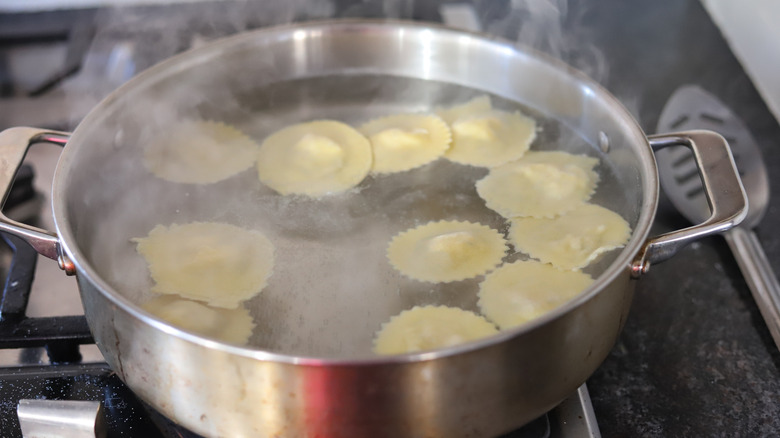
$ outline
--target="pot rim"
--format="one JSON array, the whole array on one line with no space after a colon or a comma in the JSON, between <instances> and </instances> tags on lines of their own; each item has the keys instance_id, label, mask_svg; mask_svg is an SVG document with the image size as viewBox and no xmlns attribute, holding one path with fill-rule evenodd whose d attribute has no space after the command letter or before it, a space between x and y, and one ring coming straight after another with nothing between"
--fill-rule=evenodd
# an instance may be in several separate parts
<instances>
[{"instance_id":1,"label":"pot rim","mask_svg":"<svg viewBox=\"0 0 780 438\"><path fill-rule=\"evenodd\" d=\"M434 23L399 20L341 19L337 20L322 20L268 27L223 38L204 46L171 57L143 71L111 93L94 107L76 128L56 167L52 187L52 206L55 228L63 248L76 267L79 279L91 282L105 298L138 320L166 333L203 347L258 360L313 366L373 366L425 361L467 353L490 347L531 332L568 313L594 297L607 285L621 275L626 275L635 256L644 245L654 219L658 202L659 190L656 162L646 135L629 111L607 90L580 71L561 61L531 48L500 38L453 28ZM79 248L69 222L62 188L72 161L81 141L92 125L99 125L108 107L123 99L160 74L172 74L185 69L202 58L213 56L224 49L251 42L260 35L276 34L280 37L296 37L298 32L312 33L322 29L327 32L353 30L367 27L373 30L390 29L428 30L473 38L483 44L498 46L503 50L534 57L575 78L590 93L600 97L626 125L641 146L636 149L643 156L641 162L643 199L639 217L631 238L610 266L587 289L565 304L530 322L485 338L445 348L428 351L384 356L370 355L344 358L332 357L300 356L225 343L184 331L161 320L126 298L105 281L90 265L85 255Z\"/></svg>"}]
</instances>

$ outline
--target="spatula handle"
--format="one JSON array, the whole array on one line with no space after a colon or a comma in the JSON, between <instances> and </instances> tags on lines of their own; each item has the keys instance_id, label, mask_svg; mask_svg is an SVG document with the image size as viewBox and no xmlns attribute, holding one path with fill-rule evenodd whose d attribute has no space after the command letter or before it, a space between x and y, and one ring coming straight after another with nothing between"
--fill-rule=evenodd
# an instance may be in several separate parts
<instances>
[{"instance_id":1,"label":"spatula handle","mask_svg":"<svg viewBox=\"0 0 780 438\"><path fill-rule=\"evenodd\" d=\"M776 345L780 350L780 285L755 233L741 227L736 227L725 233L725 237L747 282L755 301Z\"/></svg>"}]
</instances>

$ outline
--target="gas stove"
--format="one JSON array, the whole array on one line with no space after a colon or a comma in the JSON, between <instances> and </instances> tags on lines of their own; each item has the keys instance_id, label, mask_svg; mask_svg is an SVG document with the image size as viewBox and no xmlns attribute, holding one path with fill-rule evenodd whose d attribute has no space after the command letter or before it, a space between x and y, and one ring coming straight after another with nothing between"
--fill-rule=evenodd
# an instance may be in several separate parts
<instances>
[{"instance_id":1,"label":"gas stove","mask_svg":"<svg viewBox=\"0 0 780 438\"><path fill-rule=\"evenodd\" d=\"M262 2L219 2L13 14L0 14L0 106L0 128L23 125L72 130L87 111L109 92L146 67L186 49L225 35L284 22L333 17L387 17L441 22L517 40L557 56L585 71L621 99L650 133L668 96L680 85L693 82L716 94L747 121L772 171L780 171L780 149L770 147L780 136L780 129L699 1L664 1L635 6L617 0L579 1L393 1L315 0L288 2L282 0ZM780 434L780 358L734 262L722 241L711 239L694 245L668 263L659 265L637 284L635 303L623 333L609 358L589 381L590 396L584 386L558 408L508 437L585 437L610 436L663 436L696 435L763 436ZM3 436L22 436L16 409L21 399L99 400L108 436L190 436L135 397L110 370L91 341L75 283L47 259L36 264L36 255L21 242L5 237L0 263L6 279L0 313L0 378L0 428ZM14 194L20 199L6 205L17 216L52 230L49 208L49 185L59 152L57 147L42 146L31 150L26 160L36 177L28 170L18 176ZM772 196L766 218L758 230L772 265L780 267L780 236L771 225L780 219L776 192ZM30 59L16 52L41 45L40 58L60 60L23 81L16 80L10 65ZM660 233L686 225L668 203L662 202L653 232Z\"/></svg>"}]
</instances>

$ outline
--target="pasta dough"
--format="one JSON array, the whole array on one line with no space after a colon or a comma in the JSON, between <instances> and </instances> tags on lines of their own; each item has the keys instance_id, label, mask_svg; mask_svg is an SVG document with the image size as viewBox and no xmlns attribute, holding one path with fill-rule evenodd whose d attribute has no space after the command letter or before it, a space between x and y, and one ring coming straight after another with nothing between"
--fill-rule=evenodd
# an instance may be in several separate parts
<instances>
[{"instance_id":1,"label":"pasta dough","mask_svg":"<svg viewBox=\"0 0 780 438\"><path fill-rule=\"evenodd\" d=\"M359 184L368 173L372 165L372 154L370 142L355 129L341 122L329 120L322 120L293 125L279 130L267 137L260 147L257 164L259 177L262 182L282 195L291 194L302 194L314 197L345 191Z\"/></svg>"},{"instance_id":2,"label":"pasta dough","mask_svg":"<svg viewBox=\"0 0 780 438\"><path fill-rule=\"evenodd\" d=\"M553 152L530 152L520 160L492 169L488 175L476 183L476 189L481 198L485 200L487 207L497 212L505 218L522 217L526 216L544 218L560 215L589 200L595 190L599 177L593 169L598 162L596 158L557 151Z\"/></svg>"},{"instance_id":3,"label":"pasta dough","mask_svg":"<svg viewBox=\"0 0 780 438\"><path fill-rule=\"evenodd\" d=\"M467 118L473 115L485 112L492 109L492 105L489 96L485 95L474 98L466 103L446 108L436 108L436 114L440 117L447 123L451 125L456 121L463 118Z\"/></svg>"},{"instance_id":4,"label":"pasta dough","mask_svg":"<svg viewBox=\"0 0 780 438\"><path fill-rule=\"evenodd\" d=\"M234 127L223 123L207 121L188 121L169 127L144 147L144 163L147 169L158 177L172 182L202 184L218 182L249 168L254 164L259 146L247 136Z\"/></svg>"},{"instance_id":5,"label":"pasta dough","mask_svg":"<svg viewBox=\"0 0 780 438\"><path fill-rule=\"evenodd\" d=\"M459 106L437 111L438 115L450 124L452 135L452 146L445 154L446 158L458 163L477 166L494 167L518 159L523 156L536 136L536 125L534 120L517 112L511 113L492 109L488 96L482 96Z\"/></svg>"},{"instance_id":6,"label":"pasta dough","mask_svg":"<svg viewBox=\"0 0 780 438\"><path fill-rule=\"evenodd\" d=\"M248 310L242 306L235 309L226 309L212 308L197 302L173 296L162 296L153 299L143 304L143 308L163 320L179 328L201 335L219 340L236 344L246 344L255 326Z\"/></svg>"},{"instance_id":7,"label":"pasta dough","mask_svg":"<svg viewBox=\"0 0 780 438\"><path fill-rule=\"evenodd\" d=\"M619 214L600 206L586 203L565 214L553 219L517 218L511 220L510 240L517 250L524 252L533 257L562 269L578 269L587 265L603 252L623 246L630 236L630 226Z\"/></svg>"},{"instance_id":8,"label":"pasta dough","mask_svg":"<svg viewBox=\"0 0 780 438\"><path fill-rule=\"evenodd\" d=\"M416 306L410 310L406 310L391 318L376 335L374 342L374 349L375 353L384 355L410 353L452 346L486 337L498 332L495 326L477 314L457 308L442 306Z\"/></svg>"},{"instance_id":9,"label":"pasta dough","mask_svg":"<svg viewBox=\"0 0 780 438\"><path fill-rule=\"evenodd\" d=\"M427 164L441 156L449 147L451 136L449 128L443 120L436 116L420 114L400 114L381 118L368 122L360 128L361 132L368 137L371 143L374 158L372 171L376 173L388 173L404 171Z\"/></svg>"},{"instance_id":10,"label":"pasta dough","mask_svg":"<svg viewBox=\"0 0 780 438\"><path fill-rule=\"evenodd\" d=\"M448 221L437 221L428 223L396 235L390 243L387 253L390 263L403 274L413 279L434 282L448 282L471 278L489 271L500 263L507 249L506 242L500 233L487 226L468 222Z\"/></svg>"},{"instance_id":11,"label":"pasta dough","mask_svg":"<svg viewBox=\"0 0 780 438\"><path fill-rule=\"evenodd\" d=\"M532 261L518 261L505 265L488 275L480 285L478 305L485 316L503 329L515 327L539 317L565 303L587 288L594 281L590 276L578 271L562 271L550 265L531 260Z\"/></svg>"},{"instance_id":12,"label":"pasta dough","mask_svg":"<svg viewBox=\"0 0 780 438\"><path fill-rule=\"evenodd\" d=\"M163 294L177 294L183 297L204 302L212 306L234 309L243 301L257 294L264 288L273 268L274 254L273 245L262 233L243 229L233 225L218 223L194 222L183 225L174 224L169 227L158 225L144 238L135 239L138 251L147 261L152 279L156 282L151 291Z\"/></svg>"}]
</instances>

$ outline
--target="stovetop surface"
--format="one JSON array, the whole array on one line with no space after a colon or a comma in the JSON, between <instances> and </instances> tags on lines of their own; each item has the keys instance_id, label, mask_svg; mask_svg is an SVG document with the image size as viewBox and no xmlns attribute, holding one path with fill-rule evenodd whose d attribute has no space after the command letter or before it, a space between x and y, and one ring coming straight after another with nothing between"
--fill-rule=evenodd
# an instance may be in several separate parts
<instances>
[{"instance_id":1,"label":"stovetop surface","mask_svg":"<svg viewBox=\"0 0 780 438\"><path fill-rule=\"evenodd\" d=\"M22 436L16 414L17 400L41 398L56 400L102 400L108 438L131 437L140 437L157 438L163 436L159 428L150 417L146 408L105 364L88 364L56 365L13 367L0 369L0 392L3 400L0 404L0 428L3 432L3 437Z\"/></svg>"},{"instance_id":2,"label":"stovetop surface","mask_svg":"<svg viewBox=\"0 0 780 438\"><path fill-rule=\"evenodd\" d=\"M780 357L724 239L714 237L689 246L668 262L657 265L637 283L634 305L623 332L609 357L587 382L603 436L770 436L780 434ZM572 1L568 3L568 16L579 26L572 30L577 39L596 48L605 62L566 59L592 75L625 104L647 132L652 134L666 99L681 85L697 84L718 97L745 120L764 155L773 182L780 171L780 129L719 32L697 0L661 0L650 2L612 0ZM773 225L780 222L780 194L774 185L767 214L756 230L772 266L780 268L780 233ZM653 234L688 226L664 197L658 211ZM512 17L502 19L501 7L511 2L501 1L483 11L486 16L492 14L499 25L486 29L498 33L512 32ZM355 15L375 14L368 1ZM417 18L429 18L433 12L417 7ZM162 41L174 52L180 40ZM171 8L164 13L175 15L178 9Z\"/></svg>"},{"instance_id":3,"label":"stovetop surface","mask_svg":"<svg viewBox=\"0 0 780 438\"><path fill-rule=\"evenodd\" d=\"M637 284L632 311L613 351L588 383L603 436L778 436L780 430L780 356L724 239L715 236L693 244L665 263L656 265ZM719 98L747 123L766 160L772 191L767 215L755 230L776 273L780 268L780 233L775 225L780 222L780 147L780 129L720 33L699 2L666 0L653 2L594 1L590 12L601 30L595 40L611 64L610 76L603 84L630 108L648 133L653 133L665 102L680 85L697 84ZM653 234L688 226L664 196L657 214Z\"/></svg>"}]
</instances>

